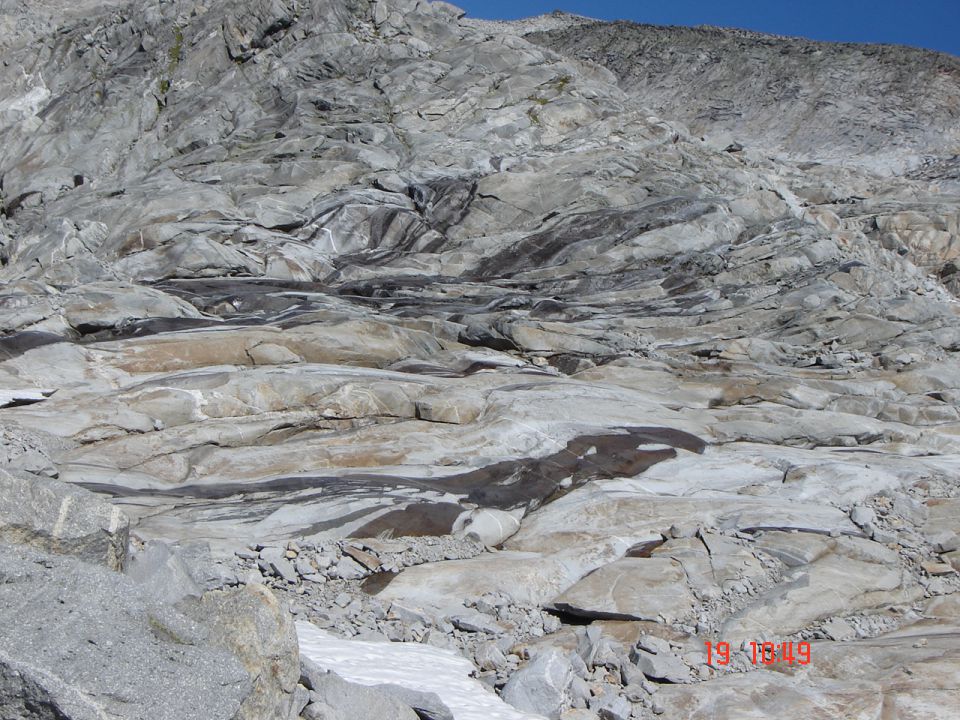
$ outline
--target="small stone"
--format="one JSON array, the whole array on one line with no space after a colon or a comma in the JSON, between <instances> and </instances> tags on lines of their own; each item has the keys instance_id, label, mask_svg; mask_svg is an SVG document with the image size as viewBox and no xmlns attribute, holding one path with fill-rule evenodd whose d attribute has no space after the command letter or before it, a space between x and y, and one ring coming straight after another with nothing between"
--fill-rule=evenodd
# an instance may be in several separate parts
<instances>
[{"instance_id":1,"label":"small stone","mask_svg":"<svg viewBox=\"0 0 960 720\"><path fill-rule=\"evenodd\" d=\"M897 535L892 532L878 528L876 528L872 535L872 539L876 542L886 545L897 543Z\"/></svg>"},{"instance_id":2,"label":"small stone","mask_svg":"<svg viewBox=\"0 0 960 720\"><path fill-rule=\"evenodd\" d=\"M586 707L586 703L592 696L590 685L582 678L574 676L570 684L568 692L576 707ZM582 701L577 704L577 700Z\"/></svg>"},{"instance_id":3,"label":"small stone","mask_svg":"<svg viewBox=\"0 0 960 720\"><path fill-rule=\"evenodd\" d=\"M921 564L922 569L928 574L932 576L938 576L951 574L956 572L951 564L947 563L926 561Z\"/></svg>"},{"instance_id":4,"label":"small stone","mask_svg":"<svg viewBox=\"0 0 960 720\"><path fill-rule=\"evenodd\" d=\"M669 653L671 649L669 642L657 636L645 634L641 636L637 642L636 647L654 654L663 653Z\"/></svg>"},{"instance_id":5,"label":"small stone","mask_svg":"<svg viewBox=\"0 0 960 720\"><path fill-rule=\"evenodd\" d=\"M310 703L305 707L300 716L301 720L331 720L338 717L338 713L329 705L322 701Z\"/></svg>"},{"instance_id":6,"label":"small stone","mask_svg":"<svg viewBox=\"0 0 960 720\"><path fill-rule=\"evenodd\" d=\"M493 642L488 641L480 645L475 652L475 662L480 669L485 671L494 670L499 670L507 666L507 658L497 645Z\"/></svg>"},{"instance_id":7,"label":"small stone","mask_svg":"<svg viewBox=\"0 0 960 720\"><path fill-rule=\"evenodd\" d=\"M633 653L631 658L644 675L653 680L662 682L677 683L687 683L692 681L689 667L678 657L671 653L660 653L654 654L641 649L636 649Z\"/></svg>"},{"instance_id":8,"label":"small stone","mask_svg":"<svg viewBox=\"0 0 960 720\"><path fill-rule=\"evenodd\" d=\"M295 559L294 566L298 574L302 577L313 574L317 571L316 570L309 561L302 557Z\"/></svg>"},{"instance_id":9,"label":"small stone","mask_svg":"<svg viewBox=\"0 0 960 720\"><path fill-rule=\"evenodd\" d=\"M824 623L822 628L825 635L829 638L835 641L843 641L853 639L857 635L856 631L849 623L844 620L835 618Z\"/></svg>"},{"instance_id":10,"label":"small stone","mask_svg":"<svg viewBox=\"0 0 960 720\"><path fill-rule=\"evenodd\" d=\"M553 648L539 654L525 666L512 675L501 692L501 697L519 710L542 714L552 718L558 717L565 703L566 692L574 676L568 660L563 653Z\"/></svg>"},{"instance_id":11,"label":"small stone","mask_svg":"<svg viewBox=\"0 0 960 720\"><path fill-rule=\"evenodd\" d=\"M361 579L367 575L368 571L358 563L349 557L342 557L333 571L336 577L342 579Z\"/></svg>"},{"instance_id":12,"label":"small stone","mask_svg":"<svg viewBox=\"0 0 960 720\"><path fill-rule=\"evenodd\" d=\"M855 506L850 513L850 518L853 523L862 528L866 525L876 523L876 514L872 509L864 506Z\"/></svg>"},{"instance_id":13,"label":"small stone","mask_svg":"<svg viewBox=\"0 0 960 720\"><path fill-rule=\"evenodd\" d=\"M343 552L368 570L375 571L380 568L381 564L380 560L375 555L346 544L343 548Z\"/></svg>"},{"instance_id":14,"label":"small stone","mask_svg":"<svg viewBox=\"0 0 960 720\"><path fill-rule=\"evenodd\" d=\"M600 707L596 709L601 720L630 720L632 713L632 706L630 702L622 696L614 695Z\"/></svg>"},{"instance_id":15,"label":"small stone","mask_svg":"<svg viewBox=\"0 0 960 720\"><path fill-rule=\"evenodd\" d=\"M498 624L489 617L479 612L468 613L459 614L449 617L449 621L458 629L467 632L477 633L481 632L493 635L504 633L504 628Z\"/></svg>"},{"instance_id":16,"label":"small stone","mask_svg":"<svg viewBox=\"0 0 960 720\"><path fill-rule=\"evenodd\" d=\"M260 559L259 564L265 575L272 575L280 578L284 581L290 584L295 584L299 581L299 577L293 565L285 556L284 551L276 547L265 547L260 552Z\"/></svg>"},{"instance_id":17,"label":"small stone","mask_svg":"<svg viewBox=\"0 0 960 720\"><path fill-rule=\"evenodd\" d=\"M398 620L407 625L412 625L413 623L420 622L425 625L432 625L432 618L422 610L418 608L409 607L397 602L393 602L390 606L388 613L388 618Z\"/></svg>"},{"instance_id":18,"label":"small stone","mask_svg":"<svg viewBox=\"0 0 960 720\"><path fill-rule=\"evenodd\" d=\"M596 625L590 625L585 628L577 630L578 643L577 648L577 652L588 667L593 666L595 658L599 648L599 643L601 636L601 628Z\"/></svg>"},{"instance_id":19,"label":"small stone","mask_svg":"<svg viewBox=\"0 0 960 720\"><path fill-rule=\"evenodd\" d=\"M927 536L935 551L939 553L946 553L955 551L960 549L960 535L949 531L945 531Z\"/></svg>"}]
</instances>

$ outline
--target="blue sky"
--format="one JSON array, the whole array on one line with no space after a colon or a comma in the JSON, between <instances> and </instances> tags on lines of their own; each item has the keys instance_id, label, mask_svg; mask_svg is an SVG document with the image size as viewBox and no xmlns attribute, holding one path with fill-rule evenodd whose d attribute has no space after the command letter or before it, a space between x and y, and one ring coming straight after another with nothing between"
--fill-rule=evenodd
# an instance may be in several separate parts
<instances>
[{"instance_id":1,"label":"blue sky","mask_svg":"<svg viewBox=\"0 0 960 720\"><path fill-rule=\"evenodd\" d=\"M550 0L451 0L474 18L511 19L550 12L556 9L604 19L624 19L653 24L691 25L704 24L737 27L779 34L801 36L820 40L897 43L945 51L960 56L960 0L808 0L798 3L774 0Z\"/></svg>"}]
</instances>

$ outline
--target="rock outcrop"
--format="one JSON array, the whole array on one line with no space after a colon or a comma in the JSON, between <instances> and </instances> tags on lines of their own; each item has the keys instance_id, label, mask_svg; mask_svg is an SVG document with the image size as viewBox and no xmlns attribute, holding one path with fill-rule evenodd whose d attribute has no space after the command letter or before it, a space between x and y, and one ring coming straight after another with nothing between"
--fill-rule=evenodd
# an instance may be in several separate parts
<instances>
[{"instance_id":1,"label":"rock outcrop","mask_svg":"<svg viewBox=\"0 0 960 720\"><path fill-rule=\"evenodd\" d=\"M37 549L53 553L72 556L116 570L122 570L127 554L129 535L129 522L120 509L87 490L52 479L21 472L0 470L0 542L28 545Z\"/></svg>"},{"instance_id":2,"label":"rock outcrop","mask_svg":"<svg viewBox=\"0 0 960 720\"><path fill-rule=\"evenodd\" d=\"M223 647L211 642L203 626L171 608L157 604L121 574L65 556L44 554L22 546L3 545L0 555L0 696L0 716L14 720L54 719L91 720L107 717L182 720L190 718L231 720L250 691L251 681L241 662Z\"/></svg>"},{"instance_id":3,"label":"rock outcrop","mask_svg":"<svg viewBox=\"0 0 960 720\"><path fill-rule=\"evenodd\" d=\"M262 717L295 718L302 707L295 707L298 700L296 692L300 674L299 656L296 632L288 609L267 589L259 584L238 589L209 592L203 595L193 612L200 622L205 622L210 631L210 642L226 647L241 661L253 684L252 692L243 700L235 720L257 720Z\"/></svg>"},{"instance_id":4,"label":"rock outcrop","mask_svg":"<svg viewBox=\"0 0 960 720\"><path fill-rule=\"evenodd\" d=\"M616 74L622 88L659 115L684 122L696 134L706 136L717 149L741 150L750 147L777 151L793 159L841 165L852 163L886 172L912 170L922 165L933 166L956 155L958 136L956 105L960 97L960 60L949 54L901 46L818 42L733 29L705 27L662 27L625 22L607 23L557 13L553 21L524 34L531 41L604 66Z\"/></svg>"},{"instance_id":5,"label":"rock outcrop","mask_svg":"<svg viewBox=\"0 0 960 720\"><path fill-rule=\"evenodd\" d=\"M41 702L72 719L103 711L122 717L340 717L383 693L413 712L475 717L683 718L768 715L908 718L957 703L956 593L960 588L960 442L960 198L957 58L912 49L822 44L730 31L605 24L558 14L509 24L474 21L449 4L422 0L116 1L0 3L0 433L0 540L22 544L5 553L3 625L36 640L1 643L0 712L20 717ZM301 683L289 614L313 660L348 683L379 687L361 694L329 677L326 695ZM754 662L749 643L811 643L812 664ZM707 643L730 643L728 663L707 655ZM183 678L185 691L174 697L162 678Z\"/></svg>"}]
</instances>

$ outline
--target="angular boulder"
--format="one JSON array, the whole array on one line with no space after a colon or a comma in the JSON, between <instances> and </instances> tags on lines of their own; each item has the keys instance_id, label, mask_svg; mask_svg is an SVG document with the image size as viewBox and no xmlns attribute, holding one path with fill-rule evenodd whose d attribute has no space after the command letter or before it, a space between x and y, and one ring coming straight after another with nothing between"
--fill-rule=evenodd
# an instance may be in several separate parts
<instances>
[{"instance_id":1,"label":"angular boulder","mask_svg":"<svg viewBox=\"0 0 960 720\"><path fill-rule=\"evenodd\" d=\"M297 701L295 692L300 676L300 665L297 636L290 613L269 589L261 585L251 585L233 589L206 593L188 612L210 629L210 641L226 647L241 661L252 683L252 691L243 702L234 720L286 720Z\"/></svg>"},{"instance_id":2,"label":"angular boulder","mask_svg":"<svg viewBox=\"0 0 960 720\"><path fill-rule=\"evenodd\" d=\"M311 693L312 704L324 704L332 710L332 720L346 720L350 718L364 718L368 720L417 720L418 715L412 708L383 690L349 682L332 672L317 671L314 665L313 671L306 675Z\"/></svg>"},{"instance_id":3,"label":"angular boulder","mask_svg":"<svg viewBox=\"0 0 960 720\"><path fill-rule=\"evenodd\" d=\"M126 559L129 535L129 521L119 509L88 490L51 479L42 478L25 473L11 473L0 469L0 541L30 546L51 553L74 556L86 561L104 565L114 570L122 570Z\"/></svg>"},{"instance_id":4,"label":"angular boulder","mask_svg":"<svg viewBox=\"0 0 960 720\"><path fill-rule=\"evenodd\" d=\"M524 711L541 714L553 719L559 718L565 703L565 695L574 675L570 660L562 651L551 649L539 654L525 666L512 675L503 689L501 697L515 707Z\"/></svg>"}]
</instances>

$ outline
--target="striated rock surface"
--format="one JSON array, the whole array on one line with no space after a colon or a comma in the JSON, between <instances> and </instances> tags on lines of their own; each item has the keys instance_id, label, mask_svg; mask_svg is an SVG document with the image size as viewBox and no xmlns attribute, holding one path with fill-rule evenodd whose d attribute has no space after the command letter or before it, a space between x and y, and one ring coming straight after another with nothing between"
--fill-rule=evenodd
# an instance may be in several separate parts
<instances>
[{"instance_id":1,"label":"striated rock surface","mask_svg":"<svg viewBox=\"0 0 960 720\"><path fill-rule=\"evenodd\" d=\"M267 586L292 606L314 660L350 682L389 686L394 680L336 663L366 662L384 647L417 642L455 687L476 667L474 715L634 718L790 715L913 718L925 708L955 707L955 594L960 588L960 365L960 192L957 58L901 48L833 45L714 29L663 29L555 15L512 23L475 22L447 3L418 0L328 0L22 3L0 1L0 446L0 537L121 567L128 517L136 559L116 581L168 603L226 613L213 634L238 657L189 681L228 689L207 717L350 717L299 682L287 610L256 586ZM55 691L44 676L11 670L0 683L10 714ZM753 664L749 643L813 642L811 666ZM57 588L72 559L56 557L35 584ZM406 691L434 693L460 718L447 686L415 682ZM706 657L705 641L731 643L730 663ZM539 672L551 692L519 692L518 683ZM131 659L131 677L166 659ZM249 655L233 641L240 634L258 639ZM490 693L502 692L526 709L513 711Z\"/></svg>"}]
</instances>

